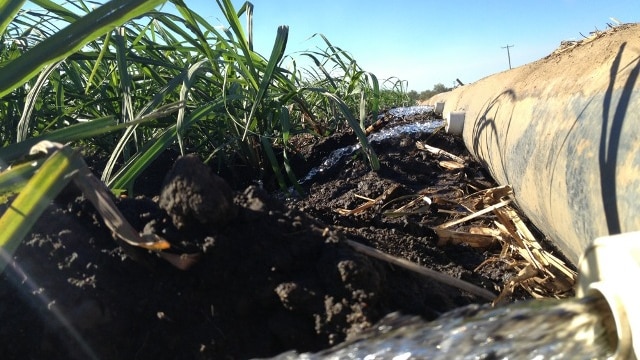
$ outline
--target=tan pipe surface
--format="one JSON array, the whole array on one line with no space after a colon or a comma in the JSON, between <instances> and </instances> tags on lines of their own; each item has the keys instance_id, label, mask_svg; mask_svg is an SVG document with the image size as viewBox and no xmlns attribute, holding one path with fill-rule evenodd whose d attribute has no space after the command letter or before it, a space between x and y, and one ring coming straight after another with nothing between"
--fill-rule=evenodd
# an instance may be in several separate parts
<instances>
[{"instance_id":1,"label":"tan pipe surface","mask_svg":"<svg viewBox=\"0 0 640 360\"><path fill-rule=\"evenodd\" d=\"M521 67L491 76L434 97L428 102L445 101L444 114L463 109L466 113L463 135L466 146L477 159L484 163L499 184L512 184L519 205L525 213L575 264L588 246L597 237L640 229L640 81L640 24L623 25L572 48Z\"/></svg>"}]
</instances>

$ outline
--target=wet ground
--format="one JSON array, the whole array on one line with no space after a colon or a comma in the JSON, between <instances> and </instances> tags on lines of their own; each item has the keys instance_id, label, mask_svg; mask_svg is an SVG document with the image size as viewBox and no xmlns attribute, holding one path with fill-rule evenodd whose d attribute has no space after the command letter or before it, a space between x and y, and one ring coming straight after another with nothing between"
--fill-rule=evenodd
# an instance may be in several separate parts
<instances>
[{"instance_id":1,"label":"wet ground","mask_svg":"<svg viewBox=\"0 0 640 360\"><path fill-rule=\"evenodd\" d=\"M347 156L342 163L304 183L305 196L285 195L241 182L229 175L223 180L192 156L181 158L175 165L159 160L138 185L148 196L116 200L121 211L138 231L159 234L172 243L173 258L194 264L188 270L179 270L154 253L118 245L91 205L70 190L56 199L15 254L15 264L0 277L0 352L6 358L86 359L91 358L155 359L241 359L273 356L292 349L302 352L320 350L357 335L388 314L396 311L430 320L447 311L469 304L488 302L484 299L358 252L345 241L352 240L468 282L498 294L513 273L505 263L494 262L475 271L481 263L500 252L499 246L477 249L464 244L440 246L432 228L449 220L455 211L444 205L447 199L495 186L489 175L469 156L460 140L441 134L412 134L377 142L374 147L381 161L381 170L372 172L359 152ZM355 136L346 130L323 140L303 136L296 139L295 171L301 178L335 149L355 144ZM464 158L464 168L447 171L438 157L415 148L418 140ZM401 216L390 216L385 211L396 209L401 200L426 196L442 201ZM398 121L389 117L388 128L400 122L427 121L425 114ZM366 198L379 200L366 209L350 211L367 202ZM517 291L508 301L530 297L523 291Z\"/></svg>"}]
</instances>

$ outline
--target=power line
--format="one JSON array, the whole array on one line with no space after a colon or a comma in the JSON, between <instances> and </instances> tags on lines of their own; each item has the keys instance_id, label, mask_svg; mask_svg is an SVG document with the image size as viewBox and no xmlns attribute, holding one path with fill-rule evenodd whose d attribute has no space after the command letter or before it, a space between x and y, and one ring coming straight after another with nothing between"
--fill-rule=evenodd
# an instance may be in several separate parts
<instances>
[{"instance_id":1,"label":"power line","mask_svg":"<svg viewBox=\"0 0 640 360\"><path fill-rule=\"evenodd\" d=\"M509 65L509 69L512 69L510 57L510 53L509 49L512 47L514 47L514 45L508 45L504 47L501 48L504 49L506 48L507 50Z\"/></svg>"}]
</instances>

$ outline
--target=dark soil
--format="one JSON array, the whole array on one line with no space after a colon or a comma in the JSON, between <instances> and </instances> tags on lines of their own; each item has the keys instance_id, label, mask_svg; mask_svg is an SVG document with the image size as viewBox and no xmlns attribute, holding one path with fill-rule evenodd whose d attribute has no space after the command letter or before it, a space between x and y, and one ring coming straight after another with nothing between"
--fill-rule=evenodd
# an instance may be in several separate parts
<instances>
[{"instance_id":1,"label":"dark soil","mask_svg":"<svg viewBox=\"0 0 640 360\"><path fill-rule=\"evenodd\" d=\"M471 188L495 186L482 168L470 158L460 140L446 135L430 136L422 134L392 139L374 144L381 161L381 170L372 172L359 153L304 184L307 197L284 197L252 185L247 187L227 177L228 185L193 156L183 157L174 165L161 159L145 175L146 183L137 183L147 196L116 200L125 217L140 231L157 233L171 242L174 254L198 254L196 264L186 271L178 270L155 253L126 249L118 244L90 204L69 190L56 199L15 254L15 262L0 276L0 351L5 359L241 359L272 356L288 350L317 351L356 335L389 313L397 311L420 316L428 320L457 307L486 300L356 252L344 240L353 240L467 281L497 293L511 273L497 263L476 273L474 269L499 249L478 250L462 245L439 247L431 227L447 221L449 215L437 211L435 206L425 213L392 218L382 215L382 203L357 215L343 216L335 211L340 208L352 209L365 202L354 195L375 198L394 188L385 201L401 196L420 193L446 198L460 191L473 192ZM296 171L300 177L336 148L353 144L356 137L347 130L323 140L299 137ZM422 140L467 159L467 167L457 171L443 170L433 156L416 149L415 140ZM518 292L512 300L526 297Z\"/></svg>"}]
</instances>

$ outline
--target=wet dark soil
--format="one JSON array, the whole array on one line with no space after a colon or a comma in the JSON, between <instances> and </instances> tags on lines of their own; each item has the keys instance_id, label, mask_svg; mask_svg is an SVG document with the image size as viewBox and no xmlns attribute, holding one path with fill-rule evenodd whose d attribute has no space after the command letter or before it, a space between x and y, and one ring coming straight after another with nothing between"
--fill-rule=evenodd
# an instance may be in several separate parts
<instances>
[{"instance_id":1,"label":"wet dark soil","mask_svg":"<svg viewBox=\"0 0 640 360\"><path fill-rule=\"evenodd\" d=\"M0 276L0 351L4 358L37 359L242 359L273 356L288 350L317 351L340 342L363 331L389 313L397 311L430 319L460 306L487 300L356 252L345 240L350 239L466 281L497 293L512 273L499 262L475 272L476 267L499 250L494 248L480 250L464 245L437 246L437 237L431 228L448 220L450 215L434 205L423 212L395 217L385 216L390 201L406 194L445 198L496 185L482 168L470 158L460 139L437 133L408 135L374 144L382 166L374 173L358 151L332 170L323 172L304 184L305 196L286 195L218 176L194 156L181 157L175 164L159 160L136 185L147 195L116 200L118 208L138 231L159 234L172 244L170 252L197 260L188 270L179 270L155 253L120 246L90 204L71 190L56 199L15 254L13 264ZM325 139L297 137L295 171L301 177L334 149L354 144L356 137L347 130ZM437 158L415 148L417 139L465 158L466 166L460 170L444 170ZM355 195L381 199L374 206L356 214L340 215L337 209L353 209L367 201ZM525 298L526 294L517 293L511 300ZM412 118L403 121L427 120Z\"/></svg>"}]
</instances>

